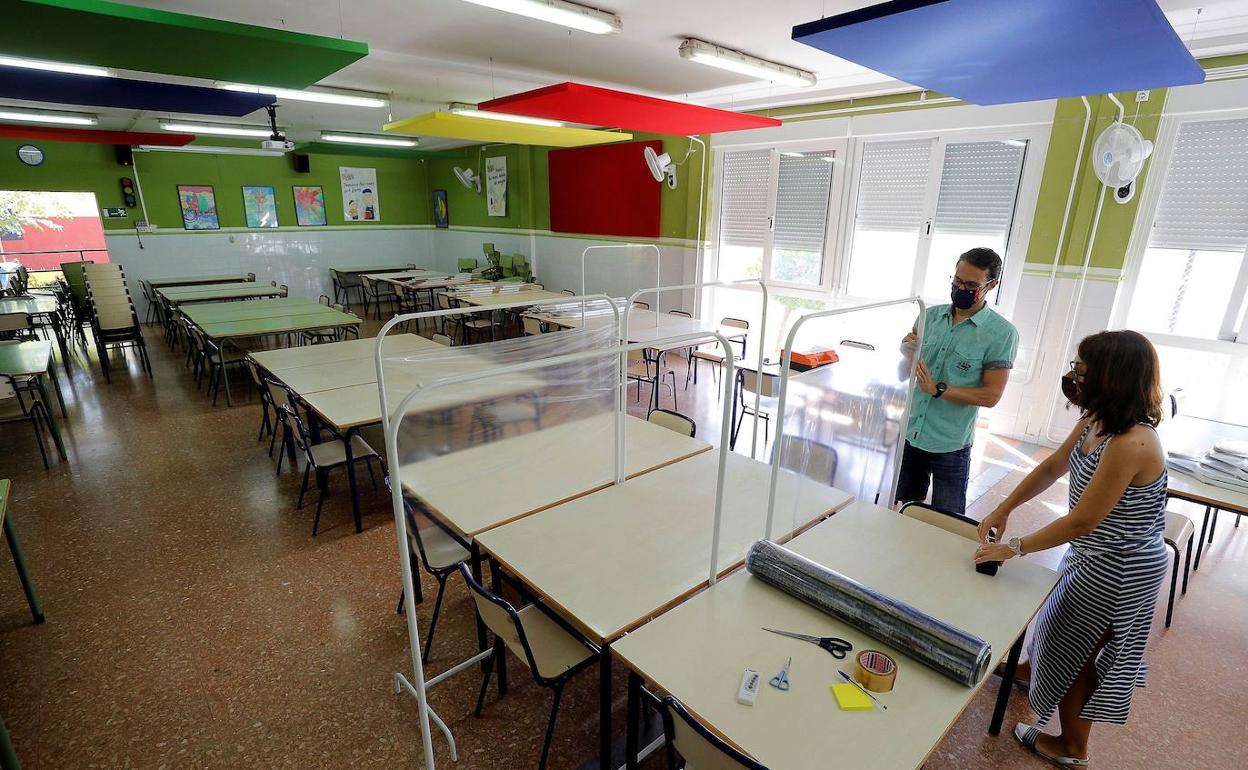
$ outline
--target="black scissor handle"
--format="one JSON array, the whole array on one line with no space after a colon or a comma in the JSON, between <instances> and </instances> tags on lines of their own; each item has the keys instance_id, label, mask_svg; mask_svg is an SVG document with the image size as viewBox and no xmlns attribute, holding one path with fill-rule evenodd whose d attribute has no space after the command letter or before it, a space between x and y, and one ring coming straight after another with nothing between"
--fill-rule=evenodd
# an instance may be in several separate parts
<instances>
[{"instance_id":1,"label":"black scissor handle","mask_svg":"<svg viewBox=\"0 0 1248 770\"><path fill-rule=\"evenodd\" d=\"M846 658L848 652L852 650L852 645L840 638L831 637L822 639L818 642L819 646L826 650L835 658L839 660Z\"/></svg>"}]
</instances>

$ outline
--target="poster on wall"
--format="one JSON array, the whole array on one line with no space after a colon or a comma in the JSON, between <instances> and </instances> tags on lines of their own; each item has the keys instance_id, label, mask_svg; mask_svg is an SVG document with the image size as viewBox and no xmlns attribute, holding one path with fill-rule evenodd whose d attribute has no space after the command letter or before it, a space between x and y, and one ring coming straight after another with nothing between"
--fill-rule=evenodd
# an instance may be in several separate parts
<instances>
[{"instance_id":1,"label":"poster on wall","mask_svg":"<svg viewBox=\"0 0 1248 770\"><path fill-rule=\"evenodd\" d=\"M322 186L293 186L297 224L301 226L323 226L327 224L327 215Z\"/></svg>"},{"instance_id":2,"label":"poster on wall","mask_svg":"<svg viewBox=\"0 0 1248 770\"><path fill-rule=\"evenodd\" d=\"M243 186L242 190L246 224L250 228L274 228L278 227L275 192L274 186Z\"/></svg>"},{"instance_id":3,"label":"poster on wall","mask_svg":"<svg viewBox=\"0 0 1248 770\"><path fill-rule=\"evenodd\" d=\"M380 221L379 199L375 168L363 168L339 167L345 221Z\"/></svg>"},{"instance_id":4,"label":"poster on wall","mask_svg":"<svg viewBox=\"0 0 1248 770\"><path fill-rule=\"evenodd\" d=\"M433 211L435 228L449 228L449 211L447 197L447 191L439 189L433 191Z\"/></svg>"},{"instance_id":5,"label":"poster on wall","mask_svg":"<svg viewBox=\"0 0 1248 770\"><path fill-rule=\"evenodd\" d=\"M506 217L507 168L505 156L486 158L487 206L487 216Z\"/></svg>"},{"instance_id":6,"label":"poster on wall","mask_svg":"<svg viewBox=\"0 0 1248 770\"><path fill-rule=\"evenodd\" d=\"M178 185L177 190L185 230L216 230L220 228L213 187L206 185Z\"/></svg>"}]
</instances>

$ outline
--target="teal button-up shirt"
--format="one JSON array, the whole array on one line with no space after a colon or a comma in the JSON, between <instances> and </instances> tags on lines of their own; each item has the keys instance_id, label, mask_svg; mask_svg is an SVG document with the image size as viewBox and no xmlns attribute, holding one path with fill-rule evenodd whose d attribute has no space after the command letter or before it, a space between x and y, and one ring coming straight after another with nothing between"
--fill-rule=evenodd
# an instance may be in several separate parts
<instances>
[{"instance_id":1,"label":"teal button-up shirt","mask_svg":"<svg viewBox=\"0 0 1248 770\"><path fill-rule=\"evenodd\" d=\"M945 382L952 387L977 387L981 385L984 370L998 368L1012 369L1017 350L1018 335L1014 326L987 305L968 319L954 326L951 304L930 307L926 312L921 357L936 382ZM971 444L979 407L955 403L927 394L915 387L905 439L914 447L933 453L953 452Z\"/></svg>"}]
</instances>

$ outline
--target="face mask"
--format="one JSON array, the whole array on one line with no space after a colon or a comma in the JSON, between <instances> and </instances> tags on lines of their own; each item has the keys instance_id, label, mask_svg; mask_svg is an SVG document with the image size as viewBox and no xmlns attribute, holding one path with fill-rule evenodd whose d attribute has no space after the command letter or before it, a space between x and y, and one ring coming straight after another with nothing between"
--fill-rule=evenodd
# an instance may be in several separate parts
<instances>
[{"instance_id":1,"label":"face mask","mask_svg":"<svg viewBox=\"0 0 1248 770\"><path fill-rule=\"evenodd\" d=\"M1067 373L1060 379L1061 391L1064 397L1073 405L1077 407L1081 407L1081 398L1080 389L1074 373Z\"/></svg>"},{"instance_id":2,"label":"face mask","mask_svg":"<svg viewBox=\"0 0 1248 770\"><path fill-rule=\"evenodd\" d=\"M954 287L951 291L951 300L954 307L960 310L967 310L974 306L978 300L976 291L968 289L963 289Z\"/></svg>"}]
</instances>

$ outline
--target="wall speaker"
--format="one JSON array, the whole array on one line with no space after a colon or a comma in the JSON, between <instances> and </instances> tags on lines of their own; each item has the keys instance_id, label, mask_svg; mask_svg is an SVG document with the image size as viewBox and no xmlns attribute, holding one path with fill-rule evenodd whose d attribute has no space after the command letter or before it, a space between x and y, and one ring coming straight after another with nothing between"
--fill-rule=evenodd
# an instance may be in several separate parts
<instances>
[{"instance_id":1,"label":"wall speaker","mask_svg":"<svg viewBox=\"0 0 1248 770\"><path fill-rule=\"evenodd\" d=\"M303 153L291 153L290 156L292 160L293 168L296 173L310 173L310 155Z\"/></svg>"},{"instance_id":2,"label":"wall speaker","mask_svg":"<svg viewBox=\"0 0 1248 770\"><path fill-rule=\"evenodd\" d=\"M114 146L115 150L115 155L117 164L125 166L133 166L134 162L132 146L119 144Z\"/></svg>"}]
</instances>

